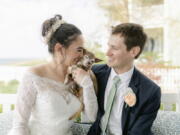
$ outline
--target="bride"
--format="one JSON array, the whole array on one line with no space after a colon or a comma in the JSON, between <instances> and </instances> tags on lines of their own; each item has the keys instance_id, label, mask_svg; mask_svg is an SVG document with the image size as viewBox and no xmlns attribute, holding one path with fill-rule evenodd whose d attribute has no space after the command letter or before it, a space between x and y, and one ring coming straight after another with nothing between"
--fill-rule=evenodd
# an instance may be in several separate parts
<instances>
[{"instance_id":1,"label":"bride","mask_svg":"<svg viewBox=\"0 0 180 135\"><path fill-rule=\"evenodd\" d=\"M46 42L47 43L49 52L51 53L53 58L51 62L37 66L32 67L27 71L25 73L21 83L18 89L16 107L14 115L13 126L8 135L72 135L70 128L72 124L72 119L75 114L81 110L82 104L84 105L83 113L85 114L89 121L94 121L96 117L97 109L97 99L94 90L93 84L88 73L85 71L79 68L74 71L73 76L78 84L83 87L83 103L74 95L68 90L67 86L63 84L67 71L67 67L77 62L79 58L81 58L83 54L83 38L81 32L77 27L72 24L67 23L63 21L61 15L56 15L56 16L45 21L42 26L42 35Z\"/></svg>"}]
</instances>

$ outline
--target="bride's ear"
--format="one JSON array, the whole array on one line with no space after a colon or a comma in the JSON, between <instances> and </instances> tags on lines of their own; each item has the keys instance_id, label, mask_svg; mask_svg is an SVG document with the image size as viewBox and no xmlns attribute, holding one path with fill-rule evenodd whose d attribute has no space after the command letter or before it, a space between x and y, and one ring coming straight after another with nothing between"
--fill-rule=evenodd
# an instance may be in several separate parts
<instances>
[{"instance_id":1,"label":"bride's ear","mask_svg":"<svg viewBox=\"0 0 180 135\"><path fill-rule=\"evenodd\" d=\"M63 56L65 55L65 49L62 44L58 43L56 43L54 47L54 53L56 53L57 55L57 53Z\"/></svg>"}]
</instances>

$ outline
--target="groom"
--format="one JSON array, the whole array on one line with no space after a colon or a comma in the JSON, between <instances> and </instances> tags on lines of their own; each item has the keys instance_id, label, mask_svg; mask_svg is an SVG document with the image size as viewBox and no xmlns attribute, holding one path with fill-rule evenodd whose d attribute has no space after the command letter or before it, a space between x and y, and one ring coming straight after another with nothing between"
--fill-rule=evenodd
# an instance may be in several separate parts
<instances>
[{"instance_id":1,"label":"groom","mask_svg":"<svg viewBox=\"0 0 180 135\"><path fill-rule=\"evenodd\" d=\"M98 100L99 107L96 120L93 124L88 133L88 135L152 135L151 128L152 124L156 117L158 110L160 106L160 98L161 96L160 87L153 82L140 72L134 65L134 60L138 58L142 51L144 47L145 43L147 37L143 30L143 27L137 24L131 23L124 23L117 26L113 28L111 35L108 42L108 50L106 54L108 57L107 65L95 65L92 69L95 74L97 78L99 89L98 87L99 92L97 96Z\"/></svg>"}]
</instances>

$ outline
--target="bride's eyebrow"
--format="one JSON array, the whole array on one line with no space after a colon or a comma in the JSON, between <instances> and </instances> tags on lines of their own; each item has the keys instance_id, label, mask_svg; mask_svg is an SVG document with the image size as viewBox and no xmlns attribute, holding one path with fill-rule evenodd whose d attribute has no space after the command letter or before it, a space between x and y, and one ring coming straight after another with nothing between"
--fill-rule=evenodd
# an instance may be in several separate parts
<instances>
[{"instance_id":1,"label":"bride's eyebrow","mask_svg":"<svg viewBox=\"0 0 180 135\"><path fill-rule=\"evenodd\" d=\"M84 48L83 47L80 47L76 48L76 50L84 50Z\"/></svg>"}]
</instances>

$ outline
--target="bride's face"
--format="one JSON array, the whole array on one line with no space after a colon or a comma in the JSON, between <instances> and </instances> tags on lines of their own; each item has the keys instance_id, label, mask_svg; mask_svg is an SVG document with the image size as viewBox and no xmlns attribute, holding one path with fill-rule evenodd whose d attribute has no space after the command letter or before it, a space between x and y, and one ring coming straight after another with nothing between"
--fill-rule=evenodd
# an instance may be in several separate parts
<instances>
[{"instance_id":1,"label":"bride's face","mask_svg":"<svg viewBox=\"0 0 180 135\"><path fill-rule=\"evenodd\" d=\"M76 40L71 43L68 48L65 49L65 53L63 54L65 59L64 60L64 64L67 66L69 66L77 63L79 59L83 56L83 47L84 41L82 36L81 35L77 37Z\"/></svg>"}]
</instances>

